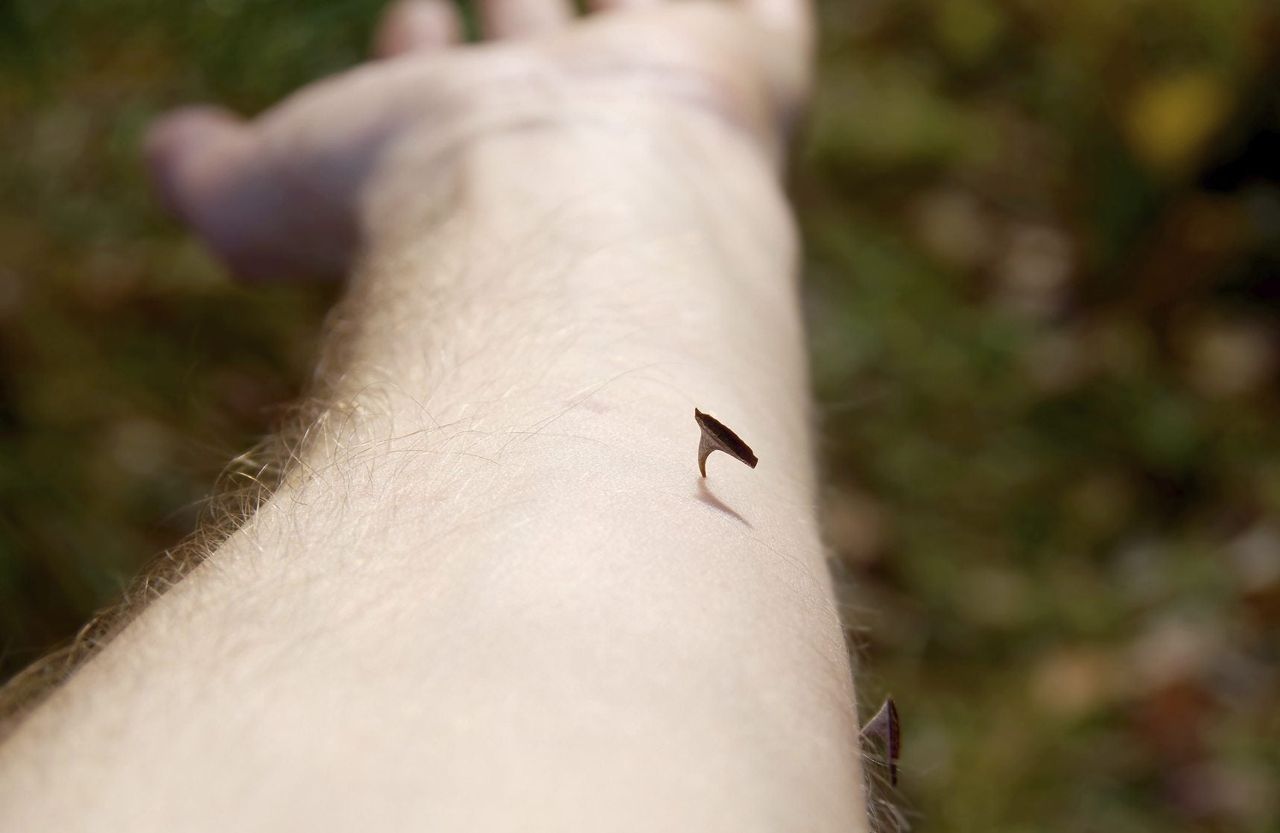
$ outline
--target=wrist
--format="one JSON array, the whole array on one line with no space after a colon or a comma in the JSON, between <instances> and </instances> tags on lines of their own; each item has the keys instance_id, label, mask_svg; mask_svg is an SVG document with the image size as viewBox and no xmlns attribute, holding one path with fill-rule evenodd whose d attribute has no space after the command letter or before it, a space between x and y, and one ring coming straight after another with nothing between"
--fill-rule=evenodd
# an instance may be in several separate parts
<instances>
[{"instance_id":1,"label":"wrist","mask_svg":"<svg viewBox=\"0 0 1280 833\"><path fill-rule=\"evenodd\" d=\"M593 214L595 222L579 226L585 246L600 246L600 225L610 214L637 233L653 226L675 226L707 236L722 234L731 223L753 239L771 240L790 234L790 218L772 155L755 134L716 110L693 104L701 98L691 91L683 101L672 97L596 98L553 87L520 97L521 105L483 106L449 131L430 124L419 131L409 130L388 149L361 194L359 211L366 251L387 250L413 244L437 224L459 219L484 231L517 231L520 225L545 228L553 213Z\"/></svg>"}]
</instances>

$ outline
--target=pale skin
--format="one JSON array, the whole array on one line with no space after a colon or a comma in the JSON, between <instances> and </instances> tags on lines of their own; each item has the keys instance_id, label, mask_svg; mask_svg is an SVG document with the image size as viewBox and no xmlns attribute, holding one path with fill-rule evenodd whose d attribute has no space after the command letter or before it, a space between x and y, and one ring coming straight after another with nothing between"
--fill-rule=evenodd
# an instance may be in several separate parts
<instances>
[{"instance_id":1,"label":"pale skin","mask_svg":"<svg viewBox=\"0 0 1280 833\"><path fill-rule=\"evenodd\" d=\"M865 831L866 826L852 677L818 533L796 268L796 236L779 179L789 125L803 103L809 58L809 11L797 0L674 4L613 0L582 21L553 0L490 0L481 8L489 44L457 46L458 17L444 2L404 2L390 9L378 33L379 60L308 88L250 123L210 109L180 111L154 127L147 152L166 201L241 276L350 276L349 300L332 331L316 394L323 402L284 484L193 572L158 599L20 724L0 749L0 830ZM695 405L729 424L760 456L756 470L718 453L698 475Z\"/></svg>"}]
</instances>

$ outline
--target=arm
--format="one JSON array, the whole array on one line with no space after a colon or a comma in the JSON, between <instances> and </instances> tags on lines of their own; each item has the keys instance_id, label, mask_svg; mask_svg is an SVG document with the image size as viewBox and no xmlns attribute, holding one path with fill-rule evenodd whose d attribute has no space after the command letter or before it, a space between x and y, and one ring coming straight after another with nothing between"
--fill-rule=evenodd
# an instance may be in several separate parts
<instances>
[{"instance_id":1,"label":"arm","mask_svg":"<svg viewBox=\"0 0 1280 833\"><path fill-rule=\"evenodd\" d=\"M653 95L627 95L592 79L522 103L522 117L443 138L438 126L410 130L383 147L352 193L360 256L332 334L317 411L284 485L192 574L155 602L26 721L0 751L0 829L248 829L851 830L864 826L851 676L814 519L802 336L796 300L794 233L752 102L686 86L684 77ZM752 444L762 461L754 472L716 455L705 482L697 475L694 406L715 412ZM201 230L241 264L279 250L257 243L231 245ZM281 126L329 106L313 96L276 116Z\"/></svg>"}]
</instances>

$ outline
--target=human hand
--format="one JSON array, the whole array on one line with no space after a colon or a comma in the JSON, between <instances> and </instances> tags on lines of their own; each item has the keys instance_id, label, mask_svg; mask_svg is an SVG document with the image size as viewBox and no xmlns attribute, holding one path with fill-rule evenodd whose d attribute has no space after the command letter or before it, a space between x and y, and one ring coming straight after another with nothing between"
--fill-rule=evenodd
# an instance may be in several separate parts
<instances>
[{"instance_id":1,"label":"human hand","mask_svg":"<svg viewBox=\"0 0 1280 833\"><path fill-rule=\"evenodd\" d=\"M663 131L667 119L710 118L731 126L727 132L768 165L776 165L808 85L811 32L806 0L595 0L598 13L574 22L564 0L480 0L487 43L461 46L459 16L449 0L402 0L387 10L375 41L377 60L310 85L250 122L213 106L184 108L159 119L148 134L147 157L157 187L166 203L241 277L342 277L362 243L366 209L376 182L398 181L425 195L446 193L458 151L512 131L580 126L598 119L625 130Z\"/></svg>"}]
</instances>

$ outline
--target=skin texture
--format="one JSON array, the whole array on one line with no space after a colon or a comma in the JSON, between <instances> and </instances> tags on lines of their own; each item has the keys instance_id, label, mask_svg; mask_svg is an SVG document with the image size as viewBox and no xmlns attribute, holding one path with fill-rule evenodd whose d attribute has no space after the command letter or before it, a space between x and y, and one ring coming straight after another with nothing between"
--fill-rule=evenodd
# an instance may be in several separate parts
<instances>
[{"instance_id":1,"label":"skin texture","mask_svg":"<svg viewBox=\"0 0 1280 833\"><path fill-rule=\"evenodd\" d=\"M380 60L310 87L250 123L209 108L180 111L154 127L147 152L164 199L240 276L351 277L317 380L318 412L297 444L286 482L191 574L158 599L26 719L0 748L0 830L565 830L844 831L866 829L852 679L817 530L796 275L796 238L778 176L786 132L804 96L808 51L807 10L791 0L733 4L610 2L581 22L552 0L494 0L481 15L493 43L456 47L457 20L449 6L422 1L392 7L376 35ZM761 460L755 471L718 454L699 477L694 406L710 411L749 441Z\"/></svg>"}]
</instances>

